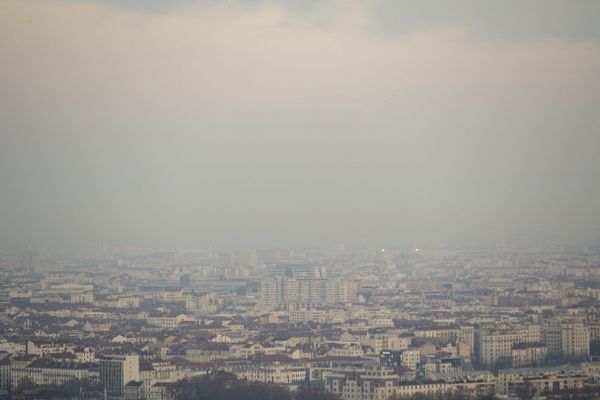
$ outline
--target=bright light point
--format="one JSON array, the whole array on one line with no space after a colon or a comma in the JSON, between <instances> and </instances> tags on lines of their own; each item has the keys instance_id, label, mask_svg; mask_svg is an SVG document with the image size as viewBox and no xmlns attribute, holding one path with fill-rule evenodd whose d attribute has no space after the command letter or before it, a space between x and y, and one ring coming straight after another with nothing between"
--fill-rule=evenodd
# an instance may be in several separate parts
<instances>
[{"instance_id":1,"label":"bright light point","mask_svg":"<svg viewBox=\"0 0 600 400\"><path fill-rule=\"evenodd\" d=\"M382 247L381 252L384 252L386 250L383 248Z\"/></svg>"},{"instance_id":2,"label":"bright light point","mask_svg":"<svg viewBox=\"0 0 600 400\"><path fill-rule=\"evenodd\" d=\"M420 250L417 248L414 250L417 252Z\"/></svg>"}]
</instances>

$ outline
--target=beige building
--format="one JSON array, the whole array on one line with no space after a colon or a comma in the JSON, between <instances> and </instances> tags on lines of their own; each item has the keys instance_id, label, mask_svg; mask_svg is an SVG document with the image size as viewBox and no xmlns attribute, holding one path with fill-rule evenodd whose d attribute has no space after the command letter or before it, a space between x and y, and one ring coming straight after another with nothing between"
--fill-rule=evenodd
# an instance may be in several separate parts
<instances>
[{"instance_id":1,"label":"beige building","mask_svg":"<svg viewBox=\"0 0 600 400\"><path fill-rule=\"evenodd\" d=\"M581 322L573 321L550 321L544 327L544 341L548 349L548 356L553 359L572 360L585 360L589 357L590 345L590 329Z\"/></svg>"},{"instance_id":2,"label":"beige building","mask_svg":"<svg viewBox=\"0 0 600 400\"><path fill-rule=\"evenodd\" d=\"M323 372L323 376L327 390L339 396L345 400L387 400L394 394L399 382L399 378L392 368L354 368L348 369L341 368Z\"/></svg>"},{"instance_id":3,"label":"beige building","mask_svg":"<svg viewBox=\"0 0 600 400\"><path fill-rule=\"evenodd\" d=\"M562 366L561 367L549 368L516 369L502 370L498 373L496 388L496 394L502 396L507 396L510 398L517 398L522 390L527 387L533 387L537 393L543 393L547 391L553 391L565 389L582 388L585 381L590 378L580 370Z\"/></svg>"},{"instance_id":4,"label":"beige building","mask_svg":"<svg viewBox=\"0 0 600 400\"><path fill-rule=\"evenodd\" d=\"M70 300L71 304L90 304L94 302L94 294L90 292L86 293L72 293L70 296Z\"/></svg>"},{"instance_id":5,"label":"beige building","mask_svg":"<svg viewBox=\"0 0 600 400\"><path fill-rule=\"evenodd\" d=\"M293 324L303 322L307 322L311 321L319 323L323 323L327 320L327 315L326 311L322 310L314 309L301 309L299 310L291 310L289 313L289 322Z\"/></svg>"},{"instance_id":6,"label":"beige building","mask_svg":"<svg viewBox=\"0 0 600 400\"><path fill-rule=\"evenodd\" d=\"M140 304L140 299L137 297L119 297L116 302L115 306L117 307L115 308L139 308Z\"/></svg>"},{"instance_id":7,"label":"beige building","mask_svg":"<svg viewBox=\"0 0 600 400\"><path fill-rule=\"evenodd\" d=\"M27 363L13 363L10 369L11 385L16 387L26 379L38 385L60 385L75 379L83 379L98 380L98 373L89 364L69 362L58 362L45 358L40 358Z\"/></svg>"},{"instance_id":8,"label":"beige building","mask_svg":"<svg viewBox=\"0 0 600 400\"><path fill-rule=\"evenodd\" d=\"M524 343L517 343L513 345L511 352L512 366L515 367L520 367L538 365L545 361L547 357L547 346L539 342L526 342Z\"/></svg>"},{"instance_id":9,"label":"beige building","mask_svg":"<svg viewBox=\"0 0 600 400\"><path fill-rule=\"evenodd\" d=\"M377 334L364 341L364 344L368 345L373 348L375 353L379 353L384 350L404 350L408 348L411 342L411 337L401 337L396 334Z\"/></svg>"},{"instance_id":10,"label":"beige building","mask_svg":"<svg viewBox=\"0 0 600 400\"><path fill-rule=\"evenodd\" d=\"M100 379L109 397L116 398L123 396L124 388L130 381L140 381L139 364L139 359L138 355L107 355L99 360L99 365Z\"/></svg>"},{"instance_id":11,"label":"beige building","mask_svg":"<svg viewBox=\"0 0 600 400\"><path fill-rule=\"evenodd\" d=\"M271 363L266 364L253 364L237 368L231 371L233 373L240 379L246 379L250 381L254 381L266 383L287 385L294 384L298 384L306 381L308 372L307 366L301 365L289 364Z\"/></svg>"},{"instance_id":12,"label":"beige building","mask_svg":"<svg viewBox=\"0 0 600 400\"><path fill-rule=\"evenodd\" d=\"M156 316L148 317L146 320L149 325L153 325L165 329L171 329L176 328L179 323L186 321L192 321L195 319L184 314L180 314L173 316Z\"/></svg>"},{"instance_id":13,"label":"beige building","mask_svg":"<svg viewBox=\"0 0 600 400\"><path fill-rule=\"evenodd\" d=\"M508 328L487 330L481 332L479 339L479 359L482 365L490 366L497 362L502 361L510 362L512 359L512 349L514 344L521 342L540 342L540 327L537 325L531 325L515 329Z\"/></svg>"}]
</instances>

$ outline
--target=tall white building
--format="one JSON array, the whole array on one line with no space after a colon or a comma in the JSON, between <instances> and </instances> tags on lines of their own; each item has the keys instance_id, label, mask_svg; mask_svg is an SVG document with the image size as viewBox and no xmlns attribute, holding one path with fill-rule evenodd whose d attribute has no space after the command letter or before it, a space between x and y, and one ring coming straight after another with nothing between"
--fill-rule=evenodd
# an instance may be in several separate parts
<instances>
[{"instance_id":1,"label":"tall white building","mask_svg":"<svg viewBox=\"0 0 600 400\"><path fill-rule=\"evenodd\" d=\"M266 278L261 281L260 294L260 304L262 308L267 309L276 309L281 304L282 300L280 287L282 286L281 279L279 278Z\"/></svg>"},{"instance_id":2,"label":"tall white building","mask_svg":"<svg viewBox=\"0 0 600 400\"><path fill-rule=\"evenodd\" d=\"M261 281L260 303L263 308L269 309L273 309L292 305L301 307L314 305L333 304L345 303L354 301L356 294L356 286L351 282L331 280L322 278L298 277L299 278L281 277L271 277Z\"/></svg>"}]
</instances>

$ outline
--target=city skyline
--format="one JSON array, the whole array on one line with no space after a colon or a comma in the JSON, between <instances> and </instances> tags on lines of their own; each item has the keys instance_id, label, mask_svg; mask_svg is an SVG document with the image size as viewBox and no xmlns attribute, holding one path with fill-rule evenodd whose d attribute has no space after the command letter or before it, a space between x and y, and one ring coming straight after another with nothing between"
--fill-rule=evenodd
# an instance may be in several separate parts
<instances>
[{"instance_id":1,"label":"city skyline","mask_svg":"<svg viewBox=\"0 0 600 400\"><path fill-rule=\"evenodd\" d=\"M600 400L600 0L0 0L0 400Z\"/></svg>"}]
</instances>

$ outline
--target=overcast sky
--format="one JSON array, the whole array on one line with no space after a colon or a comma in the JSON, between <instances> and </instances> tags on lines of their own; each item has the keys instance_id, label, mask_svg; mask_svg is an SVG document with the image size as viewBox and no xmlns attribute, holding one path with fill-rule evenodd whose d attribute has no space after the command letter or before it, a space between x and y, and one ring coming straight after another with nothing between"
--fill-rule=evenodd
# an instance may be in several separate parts
<instances>
[{"instance_id":1,"label":"overcast sky","mask_svg":"<svg viewBox=\"0 0 600 400\"><path fill-rule=\"evenodd\" d=\"M107 0L1 0L0 5L0 249L46 246L78 247L98 241L163 247L234 248L316 245L340 242L408 246L419 241L441 240L456 244L494 243L502 232L509 241L599 243L600 231L600 0L456 1L277 1Z\"/></svg>"}]
</instances>

